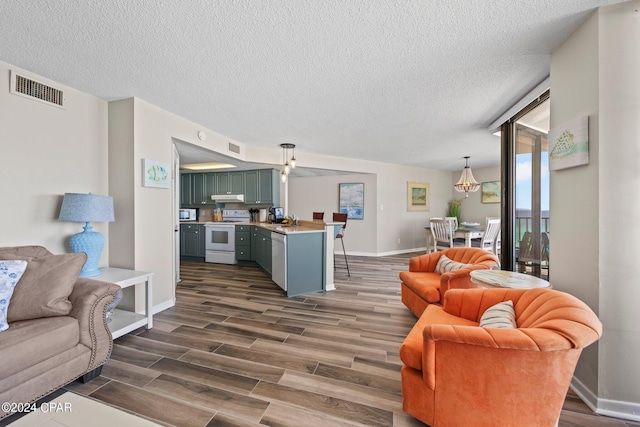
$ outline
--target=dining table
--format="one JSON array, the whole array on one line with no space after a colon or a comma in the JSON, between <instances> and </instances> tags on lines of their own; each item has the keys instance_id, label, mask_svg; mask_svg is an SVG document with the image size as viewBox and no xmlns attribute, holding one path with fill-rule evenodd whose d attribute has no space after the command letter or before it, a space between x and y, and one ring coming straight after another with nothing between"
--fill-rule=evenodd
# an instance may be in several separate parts
<instances>
[{"instance_id":1,"label":"dining table","mask_svg":"<svg viewBox=\"0 0 640 427\"><path fill-rule=\"evenodd\" d=\"M472 239L478 238L482 238L484 234L485 228L482 226L472 226L461 224L454 232L453 238L464 238L466 247L472 247ZM425 228L427 236L426 241L427 252L430 252L433 247L433 237L431 231L430 226L426 226Z\"/></svg>"}]
</instances>

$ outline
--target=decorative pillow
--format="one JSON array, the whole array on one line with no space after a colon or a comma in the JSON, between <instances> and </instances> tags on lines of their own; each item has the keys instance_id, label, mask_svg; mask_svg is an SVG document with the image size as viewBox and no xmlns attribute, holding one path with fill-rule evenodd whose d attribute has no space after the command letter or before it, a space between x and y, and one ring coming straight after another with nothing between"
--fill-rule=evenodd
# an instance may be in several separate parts
<instances>
[{"instance_id":1,"label":"decorative pillow","mask_svg":"<svg viewBox=\"0 0 640 427\"><path fill-rule=\"evenodd\" d=\"M518 327L515 321L515 314L512 301L508 300L494 305L486 310L481 317L479 326L485 328L509 328L514 329Z\"/></svg>"},{"instance_id":2,"label":"decorative pillow","mask_svg":"<svg viewBox=\"0 0 640 427\"><path fill-rule=\"evenodd\" d=\"M30 245L28 246L22 246L4 247L0 248L0 255L12 254L16 255L20 257L39 257L43 256L54 255L49 251L45 247L37 245Z\"/></svg>"},{"instance_id":3,"label":"decorative pillow","mask_svg":"<svg viewBox=\"0 0 640 427\"><path fill-rule=\"evenodd\" d=\"M465 264L451 260L445 254L441 255L435 268L435 272L440 274L464 268L472 267L472 264Z\"/></svg>"},{"instance_id":4,"label":"decorative pillow","mask_svg":"<svg viewBox=\"0 0 640 427\"><path fill-rule=\"evenodd\" d=\"M27 262L23 260L6 260L4 261L0 261L0 331L8 330L7 315L9 304L15 287L22 276L27 266Z\"/></svg>"},{"instance_id":5,"label":"decorative pillow","mask_svg":"<svg viewBox=\"0 0 640 427\"><path fill-rule=\"evenodd\" d=\"M76 253L35 257L21 257L14 254L6 254L0 253L0 260L10 257L27 261L27 267L19 283L15 288L7 316L9 322L37 318L69 315L72 305L68 298L71 293L86 259L86 253Z\"/></svg>"}]
</instances>

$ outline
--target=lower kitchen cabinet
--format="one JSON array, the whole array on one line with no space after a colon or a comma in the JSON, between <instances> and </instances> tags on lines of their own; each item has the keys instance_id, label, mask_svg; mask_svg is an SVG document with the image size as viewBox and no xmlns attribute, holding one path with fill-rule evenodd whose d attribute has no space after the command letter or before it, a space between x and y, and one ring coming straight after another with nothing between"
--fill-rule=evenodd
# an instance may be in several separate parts
<instances>
[{"instance_id":1,"label":"lower kitchen cabinet","mask_svg":"<svg viewBox=\"0 0 640 427\"><path fill-rule=\"evenodd\" d=\"M247 225L236 225L235 230L235 256L238 261L250 261L254 260L252 256L251 243L251 226Z\"/></svg>"},{"instance_id":2,"label":"lower kitchen cabinet","mask_svg":"<svg viewBox=\"0 0 640 427\"><path fill-rule=\"evenodd\" d=\"M274 251L271 230L258 226L236 226L236 256L237 260L254 261L275 281L283 288L288 296L294 296L307 293L323 291L326 278L324 269L326 264L325 253L324 232L310 233L286 233L283 244L278 250ZM247 248L247 230L249 234L248 240L251 244ZM248 258L246 254L251 254ZM279 271L274 271L275 267Z\"/></svg>"},{"instance_id":3,"label":"lower kitchen cabinet","mask_svg":"<svg viewBox=\"0 0 640 427\"><path fill-rule=\"evenodd\" d=\"M272 270L272 252L271 231L258 227L252 227L253 229L251 242L252 242L251 250L255 261L259 265L271 276Z\"/></svg>"},{"instance_id":4,"label":"lower kitchen cabinet","mask_svg":"<svg viewBox=\"0 0 640 427\"><path fill-rule=\"evenodd\" d=\"M203 224L180 224L180 257L186 259L201 258L204 262L205 252L205 230Z\"/></svg>"},{"instance_id":5,"label":"lower kitchen cabinet","mask_svg":"<svg viewBox=\"0 0 640 427\"><path fill-rule=\"evenodd\" d=\"M307 293L323 291L325 280L324 266L325 267L324 233L294 233L286 235L286 270L287 296L294 296Z\"/></svg>"}]
</instances>

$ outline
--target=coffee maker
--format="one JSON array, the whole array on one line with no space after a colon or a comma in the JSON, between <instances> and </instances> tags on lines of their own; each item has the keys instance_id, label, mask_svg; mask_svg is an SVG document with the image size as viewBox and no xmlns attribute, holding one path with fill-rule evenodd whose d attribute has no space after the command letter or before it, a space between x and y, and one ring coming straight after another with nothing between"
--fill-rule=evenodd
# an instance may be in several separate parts
<instances>
[{"instance_id":1,"label":"coffee maker","mask_svg":"<svg viewBox=\"0 0 640 427\"><path fill-rule=\"evenodd\" d=\"M269 222L272 223L281 223L284 219L284 211L282 207L273 207L269 208Z\"/></svg>"}]
</instances>

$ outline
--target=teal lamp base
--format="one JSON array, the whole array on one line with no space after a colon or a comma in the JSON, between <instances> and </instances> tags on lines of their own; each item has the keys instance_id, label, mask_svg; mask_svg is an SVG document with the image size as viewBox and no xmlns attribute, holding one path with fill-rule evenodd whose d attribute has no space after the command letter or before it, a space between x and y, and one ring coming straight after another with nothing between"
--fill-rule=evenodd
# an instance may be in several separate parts
<instances>
[{"instance_id":1,"label":"teal lamp base","mask_svg":"<svg viewBox=\"0 0 640 427\"><path fill-rule=\"evenodd\" d=\"M99 275L103 272L98 268L98 264L104 244L105 240L104 236L100 232L95 232L89 222L87 221L83 232L76 234L71 237L69 242L71 251L75 253L82 252L86 253L87 259L80 273L80 277L90 277Z\"/></svg>"}]
</instances>

